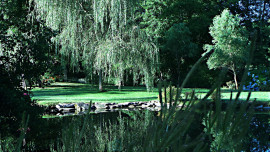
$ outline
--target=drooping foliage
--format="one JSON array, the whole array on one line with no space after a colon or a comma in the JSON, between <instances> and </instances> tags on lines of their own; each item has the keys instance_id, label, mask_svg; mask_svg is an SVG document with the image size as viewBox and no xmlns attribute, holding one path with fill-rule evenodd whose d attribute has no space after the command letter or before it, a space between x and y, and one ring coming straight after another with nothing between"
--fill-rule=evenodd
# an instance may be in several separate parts
<instances>
[{"instance_id":1,"label":"drooping foliage","mask_svg":"<svg viewBox=\"0 0 270 152\"><path fill-rule=\"evenodd\" d=\"M120 82L122 81L124 72L126 70L131 71L135 76L144 75L147 88L150 88L153 77L156 71L156 64L158 60L158 50L153 42L144 32L140 30L134 19L134 13L136 9L136 1L120 0L103 0L99 1L95 0L83 0L79 1L65 0L39 0L34 2L36 3L36 9L39 14L37 17L45 20L47 25L53 29L57 30L61 33L54 38L55 43L59 45L57 52L70 63L71 67L75 70L78 69L79 62L82 62L85 70L89 73L95 71L102 70L104 75L118 78Z\"/></svg>"}]
</instances>

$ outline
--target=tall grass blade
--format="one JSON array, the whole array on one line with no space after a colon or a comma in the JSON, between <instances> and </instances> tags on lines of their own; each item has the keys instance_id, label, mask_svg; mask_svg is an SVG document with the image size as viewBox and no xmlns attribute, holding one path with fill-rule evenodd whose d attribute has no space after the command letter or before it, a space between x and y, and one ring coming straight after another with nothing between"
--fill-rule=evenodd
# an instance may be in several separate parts
<instances>
[{"instance_id":1,"label":"tall grass blade","mask_svg":"<svg viewBox=\"0 0 270 152\"><path fill-rule=\"evenodd\" d=\"M21 150L22 144L25 139L25 137L27 130L29 121L29 117L30 117L28 114L26 119L25 116L26 118L26 113L24 112L22 117L22 121L20 131L21 131L20 136L17 142L15 150L16 152L20 152Z\"/></svg>"},{"instance_id":2,"label":"tall grass blade","mask_svg":"<svg viewBox=\"0 0 270 152\"><path fill-rule=\"evenodd\" d=\"M213 93L216 88L220 87L223 81L228 70L228 68L223 68L218 77L215 83L204 97L201 101L204 102L206 100L207 100L208 97Z\"/></svg>"}]
</instances>

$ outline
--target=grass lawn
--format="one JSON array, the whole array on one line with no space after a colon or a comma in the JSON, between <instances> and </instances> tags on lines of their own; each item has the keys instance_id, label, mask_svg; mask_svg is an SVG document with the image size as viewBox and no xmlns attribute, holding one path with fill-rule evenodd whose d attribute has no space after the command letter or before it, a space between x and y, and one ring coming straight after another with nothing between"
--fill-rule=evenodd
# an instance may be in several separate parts
<instances>
[{"instance_id":1,"label":"grass lawn","mask_svg":"<svg viewBox=\"0 0 270 152\"><path fill-rule=\"evenodd\" d=\"M117 103L124 102L133 102L144 101L157 100L158 94L158 89L156 88L151 92L147 92L145 87L141 87L137 86L135 87L126 86L122 87L121 91L118 90L116 86L105 86L106 92L99 92L97 86L92 86L88 84L72 83L62 83L58 82L44 88L36 88L32 90L34 95L32 98L37 100L38 103L42 105L46 105L62 103L86 102L90 102L91 99L94 102L113 102ZM258 92L252 92L251 99L257 98L257 101L270 101L270 92L262 92L256 91ZM196 89L197 95L201 98L207 93L208 89ZM231 94L229 90L222 90L222 99L229 99ZM248 92L242 92L240 98L240 99L244 100L247 98ZM183 93L184 92L189 92L193 89L184 89ZM236 92L234 92L232 97L236 96Z\"/></svg>"},{"instance_id":2,"label":"grass lawn","mask_svg":"<svg viewBox=\"0 0 270 152\"><path fill-rule=\"evenodd\" d=\"M251 93L251 95L250 100L253 101L255 100L256 97L256 101L258 101L269 102L270 100L270 91L255 91ZM222 90L222 99L230 99L231 92L228 90ZM240 100L246 100L249 93L248 91L243 91L242 93L241 91ZM236 91L234 92L233 93L233 98L235 98L237 93Z\"/></svg>"},{"instance_id":3,"label":"grass lawn","mask_svg":"<svg viewBox=\"0 0 270 152\"><path fill-rule=\"evenodd\" d=\"M156 89L152 92L147 92L145 87L128 87L124 86L120 92L116 86L105 86L104 88L105 92L99 92L97 86L93 87L93 86L87 84L73 83L61 83L57 82L43 89L41 88L37 88L33 89L33 99L36 99L39 104L44 105L55 104L59 103L90 102L91 99L94 102L113 102L117 103L122 102L130 102L145 101L156 100L158 95L158 90Z\"/></svg>"},{"instance_id":4,"label":"grass lawn","mask_svg":"<svg viewBox=\"0 0 270 152\"><path fill-rule=\"evenodd\" d=\"M270 104L269 100L270 102L270 91L253 91L251 94L250 101L254 101L256 97L256 101L267 102L269 102ZM231 90L227 89L221 89L221 98L225 100L229 100L231 95ZM249 92L250 91L242 91L240 95L239 100L247 101L246 100L248 96ZM235 98L237 94L237 92L235 89L233 92L232 99L236 99ZM205 95L206 95L207 92L202 92L204 93L200 93L201 98ZM210 96L209 99L211 99Z\"/></svg>"}]
</instances>

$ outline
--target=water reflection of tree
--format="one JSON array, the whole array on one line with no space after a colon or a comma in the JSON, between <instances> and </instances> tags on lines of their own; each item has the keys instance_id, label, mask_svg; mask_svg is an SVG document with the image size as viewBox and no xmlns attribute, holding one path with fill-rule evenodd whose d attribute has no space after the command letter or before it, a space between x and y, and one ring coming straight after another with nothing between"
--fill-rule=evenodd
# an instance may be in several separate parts
<instances>
[{"instance_id":1,"label":"water reflection of tree","mask_svg":"<svg viewBox=\"0 0 270 152\"><path fill-rule=\"evenodd\" d=\"M208 133L211 141L210 150L213 151L241 151L245 142L244 141L246 140L244 140L248 133L248 129L249 123L251 118L250 117L251 115L243 111L239 111L237 112L234 108L230 107L232 108L227 108L227 110L225 111L219 111L219 114L214 114L218 112L211 111L213 112L209 111L206 115L206 122L204 122L205 127L205 132ZM213 124L212 127L208 124L209 125L205 124L211 122L212 120ZM218 118L216 117L214 116L218 116Z\"/></svg>"},{"instance_id":2,"label":"water reflection of tree","mask_svg":"<svg viewBox=\"0 0 270 152\"><path fill-rule=\"evenodd\" d=\"M228 121L227 125L225 121L221 124L220 125L218 120L213 126L210 131L211 139L212 137L211 147L211 151L257 151L265 151L269 150L269 141L270 137L269 134L270 132L269 115L265 114L258 114L253 116L251 121L247 121L245 117L241 117L243 118L237 120L235 116L231 116L231 121ZM222 112L221 117L224 121L226 116L226 112ZM211 114L208 113L207 116L209 117ZM207 132L206 128L205 131Z\"/></svg>"}]
</instances>

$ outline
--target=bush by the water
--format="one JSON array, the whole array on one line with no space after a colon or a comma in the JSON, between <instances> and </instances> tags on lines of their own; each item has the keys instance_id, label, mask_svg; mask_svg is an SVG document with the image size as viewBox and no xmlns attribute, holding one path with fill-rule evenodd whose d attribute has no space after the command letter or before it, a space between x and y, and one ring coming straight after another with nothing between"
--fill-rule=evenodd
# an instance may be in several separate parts
<instances>
[{"instance_id":1,"label":"bush by the water","mask_svg":"<svg viewBox=\"0 0 270 152\"><path fill-rule=\"evenodd\" d=\"M31 116L30 117L28 126L32 128L31 130L34 134L38 134L38 129L37 124L39 124L41 115L44 111L42 107L38 106L30 97L31 93L18 86L19 83L17 83L16 79L12 79L8 77L8 73L1 70L0 75L0 111L0 130L1 142L5 141L5 143L11 143L6 145L8 147L15 147L12 145L16 145L17 141L15 139L19 138L21 132L22 126L21 121L22 123L22 120L23 114Z\"/></svg>"}]
</instances>

